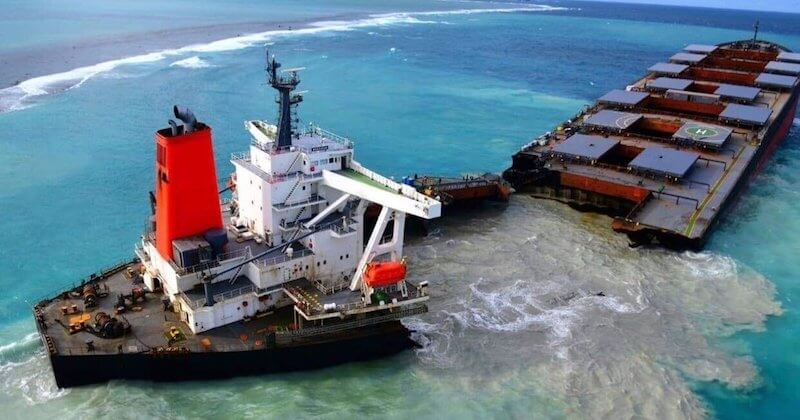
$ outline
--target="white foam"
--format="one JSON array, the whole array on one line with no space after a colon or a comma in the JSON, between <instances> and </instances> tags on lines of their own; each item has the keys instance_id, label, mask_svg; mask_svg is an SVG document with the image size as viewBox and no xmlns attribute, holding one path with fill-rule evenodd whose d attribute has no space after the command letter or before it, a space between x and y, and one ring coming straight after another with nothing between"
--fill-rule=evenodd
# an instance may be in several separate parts
<instances>
[{"instance_id":1,"label":"white foam","mask_svg":"<svg viewBox=\"0 0 800 420\"><path fill-rule=\"evenodd\" d=\"M50 366L44 353L41 349L26 360L18 362L7 362L0 364L0 389L5 393L22 399L29 405L39 404L67 395L70 390L57 388L50 370Z\"/></svg>"},{"instance_id":2,"label":"white foam","mask_svg":"<svg viewBox=\"0 0 800 420\"><path fill-rule=\"evenodd\" d=\"M223 39L203 44L194 44L180 48L163 50L100 63L63 72L32 78L10 87L0 89L0 112L18 110L27 107L30 99L44 95L56 93L81 86L85 82L98 74L111 71L120 66L158 62L168 57L197 53L222 52L242 49L258 45L263 45L274 38L315 34L326 32L349 31L360 28L404 24L434 24L438 22L418 19L416 16L450 15L488 13L506 13L530 11L548 11L561 9L556 7L532 5L527 7L487 9L473 9L375 14L365 18L348 21L321 21L312 23L307 27L299 29L285 29L268 31ZM194 56L171 63L177 65L203 61Z\"/></svg>"},{"instance_id":3,"label":"white foam","mask_svg":"<svg viewBox=\"0 0 800 420\"><path fill-rule=\"evenodd\" d=\"M798 126L800 126L800 118L795 118L793 121L793 125Z\"/></svg>"},{"instance_id":4,"label":"white foam","mask_svg":"<svg viewBox=\"0 0 800 420\"><path fill-rule=\"evenodd\" d=\"M21 339L7 344L0 345L0 355L6 354L8 352L12 352L18 349L23 348L29 345L38 341L38 333L33 332L28 334Z\"/></svg>"},{"instance_id":5,"label":"white foam","mask_svg":"<svg viewBox=\"0 0 800 420\"><path fill-rule=\"evenodd\" d=\"M400 15L427 16L460 15L466 15L488 13L507 13L530 12L568 10L568 8L543 5L532 5L521 7L491 8L479 8L463 9L432 11L416 12L400 13L389 13L381 16Z\"/></svg>"},{"instance_id":6,"label":"white foam","mask_svg":"<svg viewBox=\"0 0 800 420\"><path fill-rule=\"evenodd\" d=\"M211 64L197 56L193 56L188 58L176 61L170 64L171 67L180 67L184 68L195 69L206 68L211 67Z\"/></svg>"},{"instance_id":7,"label":"white foam","mask_svg":"<svg viewBox=\"0 0 800 420\"><path fill-rule=\"evenodd\" d=\"M34 97L50 94L79 87L88 80L98 74L110 71L121 65L130 65L150 63L160 61L169 55L169 51L162 51L102 62L91 66L80 67L69 71L32 78L11 87L0 89L0 112L20 109L24 106L26 101Z\"/></svg>"},{"instance_id":8,"label":"white foam","mask_svg":"<svg viewBox=\"0 0 800 420\"><path fill-rule=\"evenodd\" d=\"M644 309L640 308L635 308L631 305L627 303L621 302L618 297L607 297L594 296L586 298L596 302L600 305L614 312L621 313L635 313L640 312Z\"/></svg>"},{"instance_id":9,"label":"white foam","mask_svg":"<svg viewBox=\"0 0 800 420\"><path fill-rule=\"evenodd\" d=\"M538 295L547 289L531 290L529 282L518 280L512 284L496 291L483 291L478 287L481 281L469 285L471 299L463 304L465 310L448 314L463 326L496 332L517 332L531 329L547 332L558 342L570 336L573 324L579 317L579 307L570 305L551 308L547 308L545 304L539 301Z\"/></svg>"},{"instance_id":10,"label":"white foam","mask_svg":"<svg viewBox=\"0 0 800 420\"><path fill-rule=\"evenodd\" d=\"M413 331L412 337L421 347L416 352L417 356L428 364L441 368L448 368L454 366L454 358L449 350L454 338L452 331L452 322L447 320L432 323L426 322L419 318L406 318L403 322L409 329Z\"/></svg>"},{"instance_id":11,"label":"white foam","mask_svg":"<svg viewBox=\"0 0 800 420\"><path fill-rule=\"evenodd\" d=\"M698 253L692 252L686 252L676 258L689 269L692 275L700 279L713 279L721 277L731 277L736 275L737 268L736 263L731 257L715 255L709 252L702 252Z\"/></svg>"}]
</instances>

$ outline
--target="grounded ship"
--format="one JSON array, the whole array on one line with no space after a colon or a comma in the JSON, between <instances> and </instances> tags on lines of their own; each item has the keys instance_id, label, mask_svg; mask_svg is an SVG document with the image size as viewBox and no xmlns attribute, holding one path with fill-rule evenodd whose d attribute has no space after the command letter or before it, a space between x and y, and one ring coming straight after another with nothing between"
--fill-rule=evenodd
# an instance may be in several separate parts
<instances>
[{"instance_id":1,"label":"grounded ship","mask_svg":"<svg viewBox=\"0 0 800 420\"><path fill-rule=\"evenodd\" d=\"M454 214L458 210L479 205L487 201L491 201L504 203L508 202L513 191L509 184L498 175L490 173L485 173L474 175L464 175L457 177L418 175L403 177L401 183L413 187L421 194L433 198L442 204L442 216ZM407 233L424 232L428 230L427 220L423 218L412 218L406 225ZM380 206L373 204L368 209L366 213L368 224L376 218L380 211Z\"/></svg>"},{"instance_id":2,"label":"grounded ship","mask_svg":"<svg viewBox=\"0 0 800 420\"><path fill-rule=\"evenodd\" d=\"M231 197L222 199L217 182L210 127L196 120L189 110L176 107L173 112L183 125L170 121L170 126L156 132L156 189L150 194L153 213L135 250L135 258L93 275L76 286L34 306L34 313L39 333L48 353L58 387L68 387L119 379L170 381L208 379L315 368L390 355L416 345L399 319L426 312L427 282L413 283L406 279L406 263L403 258L404 226L407 213L427 220L441 215L440 202L366 169L353 159L353 142L314 126L298 130L295 111L303 96L293 92L299 83L296 68L278 72L279 64L268 57L269 82L278 92L279 117L277 126L258 120L244 123L252 138L249 152L232 156L235 173L227 189L233 190ZM365 236L364 212L373 203L381 206L374 229Z\"/></svg>"},{"instance_id":3,"label":"grounded ship","mask_svg":"<svg viewBox=\"0 0 800 420\"><path fill-rule=\"evenodd\" d=\"M422 175L416 175L404 178L403 183L413 186L419 193L435 198L445 206L461 206L480 203L486 200L506 202L510 199L512 188L499 175L489 173L472 175L464 175L460 177L449 177Z\"/></svg>"},{"instance_id":4,"label":"grounded ship","mask_svg":"<svg viewBox=\"0 0 800 420\"><path fill-rule=\"evenodd\" d=\"M615 217L612 226L615 231L627 234L633 245L653 244L675 249L699 249L703 247L714 225L754 174L764 165L790 130L796 113L799 91L800 55L774 43L757 40L757 27L754 39L716 45L690 45L666 62L650 66L648 75L623 90L613 90L554 131L533 140L513 156L513 164L503 175L517 190L537 197L558 200L580 209L607 213Z\"/></svg>"}]
</instances>

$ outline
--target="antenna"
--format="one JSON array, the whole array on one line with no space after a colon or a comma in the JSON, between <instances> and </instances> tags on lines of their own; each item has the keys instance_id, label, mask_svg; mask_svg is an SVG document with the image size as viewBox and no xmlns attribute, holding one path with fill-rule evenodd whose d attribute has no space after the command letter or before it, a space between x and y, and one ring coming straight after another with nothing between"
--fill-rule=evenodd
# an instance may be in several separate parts
<instances>
[{"instance_id":1,"label":"antenna","mask_svg":"<svg viewBox=\"0 0 800 420\"><path fill-rule=\"evenodd\" d=\"M292 139L299 136L294 133L295 129L295 124L298 119L296 116L296 107L303 99L302 94L291 94L300 82L297 72L304 68L296 68L286 69L278 73L278 70L281 66L274 56L270 56L268 49L266 52L267 63L266 68L269 84L278 91L278 97L276 101L279 105L279 109L277 129L277 148L289 148L292 144Z\"/></svg>"},{"instance_id":2,"label":"antenna","mask_svg":"<svg viewBox=\"0 0 800 420\"><path fill-rule=\"evenodd\" d=\"M757 20L756 21L754 25L754 34L752 43L754 44L757 42L757 38L759 30L760 22L761 21Z\"/></svg>"}]
</instances>

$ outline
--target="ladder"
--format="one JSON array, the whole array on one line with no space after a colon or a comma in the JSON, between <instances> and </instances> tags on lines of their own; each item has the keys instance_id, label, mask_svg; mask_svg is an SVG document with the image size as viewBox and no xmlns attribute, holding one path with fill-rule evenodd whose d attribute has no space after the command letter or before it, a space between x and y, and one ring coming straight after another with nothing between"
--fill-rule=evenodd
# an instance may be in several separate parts
<instances>
[{"instance_id":1,"label":"ladder","mask_svg":"<svg viewBox=\"0 0 800 420\"><path fill-rule=\"evenodd\" d=\"M292 172L292 169L297 162L300 157L302 153L298 153L295 158L284 173L288 173L287 174Z\"/></svg>"},{"instance_id":2,"label":"ladder","mask_svg":"<svg viewBox=\"0 0 800 420\"><path fill-rule=\"evenodd\" d=\"M302 179L299 175L297 181L293 186L283 201L283 204L286 205L291 197L292 195L300 184Z\"/></svg>"}]
</instances>

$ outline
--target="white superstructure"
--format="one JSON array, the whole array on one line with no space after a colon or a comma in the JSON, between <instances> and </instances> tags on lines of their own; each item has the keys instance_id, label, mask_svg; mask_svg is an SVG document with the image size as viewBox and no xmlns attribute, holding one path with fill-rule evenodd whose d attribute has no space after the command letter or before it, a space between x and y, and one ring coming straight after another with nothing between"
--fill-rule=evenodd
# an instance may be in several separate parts
<instances>
[{"instance_id":1,"label":"white superstructure","mask_svg":"<svg viewBox=\"0 0 800 420\"><path fill-rule=\"evenodd\" d=\"M137 252L145 267L145 284L151 290L160 286L191 329L197 333L252 317L286 305L295 305L297 323L335 318L417 304L427 299L425 284L409 286L404 279L393 285L376 290L361 279L369 263L377 261L401 261L403 256L403 230L406 213L428 219L438 217L441 210L440 203L417 192L413 187L397 183L368 170L353 159L353 142L313 126L293 134L292 146L280 148L276 141L277 127L263 121L246 121L245 126L253 138L248 152L233 155L231 161L235 168L233 197L222 206L229 239L226 252L194 266L184 267L160 255L151 237L145 235ZM365 246L364 213L372 202L382 207L377 223ZM375 292L380 292L383 300L375 302ZM309 291L312 284L317 293ZM392 221L392 229L386 230ZM210 288L207 295L204 286Z\"/></svg>"}]
</instances>

